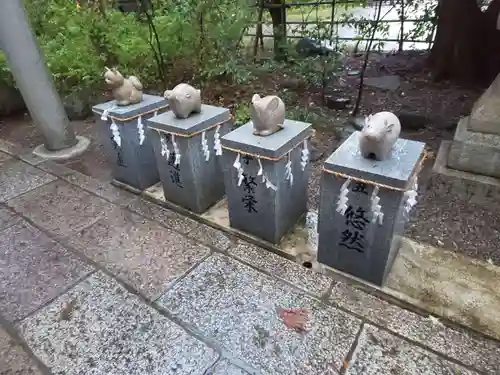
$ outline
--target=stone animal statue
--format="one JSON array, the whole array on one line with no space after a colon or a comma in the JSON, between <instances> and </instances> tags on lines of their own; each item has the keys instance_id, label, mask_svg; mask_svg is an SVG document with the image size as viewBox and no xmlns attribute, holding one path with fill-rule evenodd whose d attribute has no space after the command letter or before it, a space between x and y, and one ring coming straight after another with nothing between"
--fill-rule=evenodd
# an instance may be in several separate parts
<instances>
[{"instance_id":1,"label":"stone animal statue","mask_svg":"<svg viewBox=\"0 0 500 375\"><path fill-rule=\"evenodd\" d=\"M359 148L363 157L381 161L389 158L393 147L399 137L401 129L400 121L396 115L390 112L384 111L366 117L364 126L359 135Z\"/></svg>"},{"instance_id":2,"label":"stone animal statue","mask_svg":"<svg viewBox=\"0 0 500 375\"><path fill-rule=\"evenodd\" d=\"M263 97L261 98L258 94L254 94L251 101L250 108L250 115L253 123L255 135L264 136L269 136L282 128L285 120L285 103L277 96L272 95Z\"/></svg>"},{"instance_id":3,"label":"stone animal statue","mask_svg":"<svg viewBox=\"0 0 500 375\"><path fill-rule=\"evenodd\" d=\"M120 106L126 106L132 104L140 103L143 99L143 86L137 77L133 76L129 76L128 78L124 78L119 71L115 68L110 69L106 67L106 71L104 75L105 81L112 89L113 95L117 105Z\"/></svg>"},{"instance_id":4,"label":"stone animal statue","mask_svg":"<svg viewBox=\"0 0 500 375\"><path fill-rule=\"evenodd\" d=\"M180 83L171 90L167 90L164 92L164 96L174 114L177 118L184 119L188 117L192 113L201 113L201 91L185 83Z\"/></svg>"}]
</instances>

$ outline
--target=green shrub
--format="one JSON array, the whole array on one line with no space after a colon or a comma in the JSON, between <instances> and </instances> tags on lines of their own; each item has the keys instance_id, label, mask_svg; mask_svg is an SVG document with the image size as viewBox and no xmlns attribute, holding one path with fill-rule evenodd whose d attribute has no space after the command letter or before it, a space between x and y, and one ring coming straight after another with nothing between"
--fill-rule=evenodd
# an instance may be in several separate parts
<instances>
[{"instance_id":1,"label":"green shrub","mask_svg":"<svg viewBox=\"0 0 500 375\"><path fill-rule=\"evenodd\" d=\"M211 79L220 76L237 76L239 80L247 78L248 73L238 61L238 50L242 36L252 17L253 8L248 7L246 0L179 1L171 0L154 2L154 11L139 17L133 13L124 14L112 8L107 8L104 15L98 8L82 6L78 9L72 0L25 0L25 6L31 23L58 91L65 95L85 89L96 89L102 86L102 76L105 66L117 66L124 75L136 74L146 86L167 86L186 76L175 77L181 71L190 71L193 79ZM4 56L0 52L0 81L12 84L12 78Z\"/></svg>"}]
</instances>

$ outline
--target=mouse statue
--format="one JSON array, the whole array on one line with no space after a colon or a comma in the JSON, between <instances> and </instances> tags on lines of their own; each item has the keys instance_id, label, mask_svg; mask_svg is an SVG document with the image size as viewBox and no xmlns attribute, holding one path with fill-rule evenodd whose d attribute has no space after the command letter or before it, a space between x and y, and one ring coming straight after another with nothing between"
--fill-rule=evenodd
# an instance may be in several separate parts
<instances>
[{"instance_id":1,"label":"mouse statue","mask_svg":"<svg viewBox=\"0 0 500 375\"><path fill-rule=\"evenodd\" d=\"M117 105L120 106L126 106L132 104L140 103L143 99L142 85L138 78L134 76L129 76L128 78L124 78L116 68L109 69L107 67L104 76L106 84L112 88L113 95Z\"/></svg>"},{"instance_id":2,"label":"mouse statue","mask_svg":"<svg viewBox=\"0 0 500 375\"><path fill-rule=\"evenodd\" d=\"M364 126L359 135L359 148L363 157L380 161L388 159L390 156L392 148L399 138L401 127L400 122L397 116L391 112L383 111L366 117Z\"/></svg>"},{"instance_id":3,"label":"mouse statue","mask_svg":"<svg viewBox=\"0 0 500 375\"><path fill-rule=\"evenodd\" d=\"M285 120L285 103L277 96L272 95L263 97L261 98L258 94L254 94L250 104L250 115L253 123L255 135L264 136L269 136L282 128Z\"/></svg>"},{"instance_id":4,"label":"mouse statue","mask_svg":"<svg viewBox=\"0 0 500 375\"><path fill-rule=\"evenodd\" d=\"M197 113L201 112L201 91L185 83L180 83L171 90L167 90L164 92L164 96L174 114L177 118L184 119L188 117L192 113Z\"/></svg>"}]
</instances>

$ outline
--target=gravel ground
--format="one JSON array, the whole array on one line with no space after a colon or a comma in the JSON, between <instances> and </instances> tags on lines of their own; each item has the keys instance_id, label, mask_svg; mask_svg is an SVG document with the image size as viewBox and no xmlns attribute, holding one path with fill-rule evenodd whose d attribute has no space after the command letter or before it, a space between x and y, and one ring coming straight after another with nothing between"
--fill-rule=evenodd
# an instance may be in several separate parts
<instances>
[{"instance_id":1,"label":"gravel ground","mask_svg":"<svg viewBox=\"0 0 500 375\"><path fill-rule=\"evenodd\" d=\"M478 206L450 195L442 196L438 186L427 187L433 163L432 153L437 153L441 140L452 139L456 122L460 117L469 113L473 103L484 89L465 90L447 83L431 83L423 64L425 56L420 53L412 52L399 55L373 55L366 76L397 74L401 77L401 87L393 92L366 88L362 103L361 114L371 113L383 110L402 111L416 115L419 121L403 123L402 137L425 142L432 155L425 164L420 176L420 201L413 212L413 216L406 230L406 235L419 241L461 252L483 260L491 259L496 264L500 264L500 204L488 207ZM349 114L350 108L341 111L329 110L321 105L321 96L313 89L304 89L300 83L297 89L302 106L321 115L321 119L316 125L317 134L314 143L319 158L313 164L313 171L309 191L309 203L311 208L318 208L320 171L322 162L339 144L347 134L343 127ZM111 174L99 139L96 125L92 120L74 122L77 133L88 137L93 141L90 150L79 159L69 162L68 166L88 175L103 179L110 179ZM290 88L289 78L276 75L265 86L261 83L245 88L239 88L235 96L234 86L210 90L215 94L206 101L230 106L239 100L246 101L252 92L280 92L284 86ZM0 137L20 144L25 147L33 147L42 142L42 137L31 124L28 115L0 120ZM345 74L330 87L331 91L354 101L359 77L352 77ZM349 57L345 63L346 69L357 70L361 62L360 57Z\"/></svg>"}]
</instances>

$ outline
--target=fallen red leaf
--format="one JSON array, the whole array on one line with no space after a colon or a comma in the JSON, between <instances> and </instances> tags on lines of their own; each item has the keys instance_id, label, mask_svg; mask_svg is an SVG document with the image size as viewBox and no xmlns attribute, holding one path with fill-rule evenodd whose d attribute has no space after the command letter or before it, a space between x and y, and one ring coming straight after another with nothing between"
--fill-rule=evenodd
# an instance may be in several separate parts
<instances>
[{"instance_id":1,"label":"fallen red leaf","mask_svg":"<svg viewBox=\"0 0 500 375\"><path fill-rule=\"evenodd\" d=\"M278 310L278 314L287 328L293 329L297 332L302 332L306 331L308 320L308 310L301 308L283 308Z\"/></svg>"}]
</instances>

